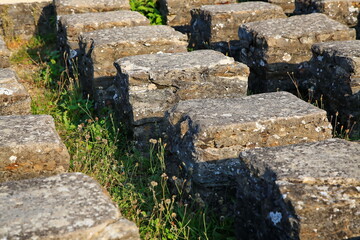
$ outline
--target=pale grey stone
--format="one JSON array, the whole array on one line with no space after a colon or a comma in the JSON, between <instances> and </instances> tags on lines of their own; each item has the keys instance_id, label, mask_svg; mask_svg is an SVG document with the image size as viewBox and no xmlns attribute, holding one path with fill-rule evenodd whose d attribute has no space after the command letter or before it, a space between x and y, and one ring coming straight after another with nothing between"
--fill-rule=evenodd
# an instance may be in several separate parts
<instances>
[{"instance_id":1,"label":"pale grey stone","mask_svg":"<svg viewBox=\"0 0 360 240\"><path fill-rule=\"evenodd\" d=\"M296 85L288 75L297 71L300 63L307 61L312 57L311 51L311 47L314 43L355 39L355 30L351 29L344 25L329 18L325 14L314 13L314 14L295 16L283 19L272 19L258 22L246 23L240 26L239 31L239 36L242 46L240 57L240 61L245 63L251 68L253 77L249 81L249 90L254 93L281 90L296 91Z\"/></svg>"},{"instance_id":2,"label":"pale grey stone","mask_svg":"<svg viewBox=\"0 0 360 240\"><path fill-rule=\"evenodd\" d=\"M23 115L30 114L31 108L31 99L27 91L23 85L19 83L16 72L8 68L6 69L0 69L0 115Z\"/></svg>"},{"instance_id":3,"label":"pale grey stone","mask_svg":"<svg viewBox=\"0 0 360 240\"><path fill-rule=\"evenodd\" d=\"M111 100L105 90L111 85L116 74L116 70L113 65L114 61L122 57L145 54L150 54L160 52L168 53L187 52L187 36L179 32L168 26L159 25L157 26L138 26L126 28L104 29L82 34L82 38L80 42L79 68L80 76L80 80L84 91L94 97L96 101L102 105L106 105L106 101ZM94 47L91 51L91 46L86 45L91 41L94 41Z\"/></svg>"},{"instance_id":4,"label":"pale grey stone","mask_svg":"<svg viewBox=\"0 0 360 240\"><path fill-rule=\"evenodd\" d=\"M213 195L218 191L223 191L227 188L233 188L240 162L235 160L240 152L254 148L279 146L299 143L320 141L331 137L331 126L326 117L326 112L286 92L277 92L254 95L241 98L227 99L202 99L181 101L168 113L167 120L169 125L168 132L169 139L168 146L170 156L168 162L169 174L185 178L191 193L198 192L206 200L217 197ZM210 189L217 189L215 192ZM225 195L219 195L225 198Z\"/></svg>"},{"instance_id":5,"label":"pale grey stone","mask_svg":"<svg viewBox=\"0 0 360 240\"><path fill-rule=\"evenodd\" d=\"M93 179L81 173L67 173L45 178L37 178L28 180L16 181L12 181L0 184L0 225L0 239L7 239L78 239L105 240L109 239L126 240L139 240L140 238L136 225L122 217L117 206L113 203L105 190Z\"/></svg>"},{"instance_id":6,"label":"pale grey stone","mask_svg":"<svg viewBox=\"0 0 360 240\"><path fill-rule=\"evenodd\" d=\"M121 10L130 10L130 5L128 0L54 0L54 4L56 8L57 16L61 15L78 13L95 12L101 12Z\"/></svg>"},{"instance_id":7,"label":"pale grey stone","mask_svg":"<svg viewBox=\"0 0 360 240\"><path fill-rule=\"evenodd\" d=\"M259 21L276 18L285 18L286 16L281 7L264 2L253 1L251 2L246 2L234 4L216 5L208 5L202 6L198 9L193 9L191 12L192 17L191 22L191 31L190 46L197 48L207 48L211 47L213 49L219 50L224 53L227 53L231 56L236 56L238 45L237 41L239 39L237 34L239 25L249 22Z\"/></svg>"},{"instance_id":8,"label":"pale grey stone","mask_svg":"<svg viewBox=\"0 0 360 240\"><path fill-rule=\"evenodd\" d=\"M9 62L10 56L10 52L7 47L5 42L2 36L0 36L0 68L5 68L10 66L10 60Z\"/></svg>"},{"instance_id":9,"label":"pale grey stone","mask_svg":"<svg viewBox=\"0 0 360 240\"><path fill-rule=\"evenodd\" d=\"M237 213L238 217L236 227L238 235L250 239L303 239L307 240L314 239L326 240L331 239L345 239L360 236L360 216L358 210L360 206L360 144L338 139L329 139L324 141L291 145L272 148L263 148L246 151L240 154L240 160L243 166L239 171L237 201Z\"/></svg>"},{"instance_id":10,"label":"pale grey stone","mask_svg":"<svg viewBox=\"0 0 360 240\"><path fill-rule=\"evenodd\" d=\"M161 131L155 131L155 126L151 127L151 125L162 125L164 113L181 100L207 98L224 98L246 96L247 92L247 82L249 74L248 66L234 61L234 59L212 50L200 50L198 51L179 53L167 53L132 56L119 59L115 63L118 73L115 80L115 85L117 90L114 96L115 100L115 108L122 119L130 124L129 126L134 127L135 135L135 140L147 143L150 138L157 138L162 136Z\"/></svg>"},{"instance_id":11,"label":"pale grey stone","mask_svg":"<svg viewBox=\"0 0 360 240\"><path fill-rule=\"evenodd\" d=\"M40 176L47 176L68 171L70 157L68 152L61 140L55 129L53 118L47 115L26 115L22 116L0 116L0 182L9 180L13 180L29 178Z\"/></svg>"}]
</instances>

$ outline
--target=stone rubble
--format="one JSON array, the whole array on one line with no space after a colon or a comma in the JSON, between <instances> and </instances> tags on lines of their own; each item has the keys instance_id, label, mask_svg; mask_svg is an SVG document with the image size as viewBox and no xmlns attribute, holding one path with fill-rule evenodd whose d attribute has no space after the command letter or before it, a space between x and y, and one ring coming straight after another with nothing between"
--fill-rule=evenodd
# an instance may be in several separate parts
<instances>
[{"instance_id":1,"label":"stone rubble","mask_svg":"<svg viewBox=\"0 0 360 240\"><path fill-rule=\"evenodd\" d=\"M130 5L128 0L53 0L56 10L58 16L62 15L79 13L96 12L102 12L122 10L130 10Z\"/></svg>"},{"instance_id":2,"label":"stone rubble","mask_svg":"<svg viewBox=\"0 0 360 240\"><path fill-rule=\"evenodd\" d=\"M9 62L10 56L10 52L7 47L5 42L2 36L0 34L0 68L6 68L10 66L10 60Z\"/></svg>"},{"instance_id":3,"label":"stone rubble","mask_svg":"<svg viewBox=\"0 0 360 240\"><path fill-rule=\"evenodd\" d=\"M31 99L27 91L23 85L19 83L16 73L11 69L8 68L4 69L0 69L0 115L23 115L30 114L31 108Z\"/></svg>"}]
</instances>

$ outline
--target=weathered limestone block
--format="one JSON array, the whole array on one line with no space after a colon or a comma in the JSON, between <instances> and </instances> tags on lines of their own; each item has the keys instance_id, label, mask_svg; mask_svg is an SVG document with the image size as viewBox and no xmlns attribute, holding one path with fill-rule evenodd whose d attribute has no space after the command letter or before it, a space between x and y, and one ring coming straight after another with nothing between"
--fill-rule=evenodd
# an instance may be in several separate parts
<instances>
[{"instance_id":1,"label":"weathered limestone block","mask_svg":"<svg viewBox=\"0 0 360 240\"><path fill-rule=\"evenodd\" d=\"M345 127L352 128L354 137L360 137L360 124L355 124L354 122L360 123L360 40L355 40L351 41L339 41L315 44L312 48L313 56L309 63L304 66L304 78L309 80L306 84L313 90L316 98L321 98L325 107L329 114L335 119L336 112L339 114L337 118ZM309 72L311 76L305 76Z\"/></svg>"},{"instance_id":2,"label":"weathered limestone block","mask_svg":"<svg viewBox=\"0 0 360 240\"><path fill-rule=\"evenodd\" d=\"M310 60L312 56L311 47L314 43L355 39L355 30L351 29L344 25L329 18L325 14L314 13L314 14L295 16L284 19L272 19L263 21L248 23L241 25L239 29L239 36L242 46L240 60L246 64L251 68L253 75L249 82L249 90L254 93L280 90L295 91L295 85L289 76L289 73L296 72L300 63Z\"/></svg>"},{"instance_id":3,"label":"weathered limestone block","mask_svg":"<svg viewBox=\"0 0 360 240\"><path fill-rule=\"evenodd\" d=\"M295 0L295 8L296 6L295 13L298 14L307 14L317 12L326 14L329 17L337 21L347 25L351 27L354 27L358 25L359 10L360 4L360 0Z\"/></svg>"},{"instance_id":4,"label":"weathered limestone block","mask_svg":"<svg viewBox=\"0 0 360 240\"><path fill-rule=\"evenodd\" d=\"M103 12L121 10L130 10L130 5L128 0L54 0L54 3L56 8L56 12L58 16L61 15L78 13L95 12Z\"/></svg>"},{"instance_id":5,"label":"weathered limestone block","mask_svg":"<svg viewBox=\"0 0 360 240\"><path fill-rule=\"evenodd\" d=\"M339 139L329 139L321 142L298 144L272 148L263 148L246 151L240 154L240 160L243 165L239 170L237 200L237 215L236 230L241 239L278 239L325 240L352 239L360 236L360 216L359 212L360 206L360 144Z\"/></svg>"},{"instance_id":6,"label":"weathered limestone block","mask_svg":"<svg viewBox=\"0 0 360 240\"><path fill-rule=\"evenodd\" d=\"M50 22L54 14L54 8L52 4L52 0L0 0L0 30L2 35L9 39L16 38L24 39L28 39L38 33L42 34L54 29Z\"/></svg>"},{"instance_id":7,"label":"weathered limestone block","mask_svg":"<svg viewBox=\"0 0 360 240\"><path fill-rule=\"evenodd\" d=\"M0 115L23 115L30 114L31 108L31 99L27 91L23 85L18 82L16 74L13 70L9 69L0 69Z\"/></svg>"},{"instance_id":8,"label":"weathered limestone block","mask_svg":"<svg viewBox=\"0 0 360 240\"><path fill-rule=\"evenodd\" d=\"M187 51L187 36L179 32L168 26L159 26L138 26L126 28L104 29L82 34L82 38L80 42L79 69L81 83L85 93L92 95L97 102L102 102L109 97L112 98L113 94L110 96L100 96L106 94L104 90L111 85L116 74L116 70L113 65L114 61L120 58L133 55L150 54L160 52L174 53ZM93 41L95 47L93 48L86 43Z\"/></svg>"},{"instance_id":9,"label":"weathered limestone block","mask_svg":"<svg viewBox=\"0 0 360 240\"><path fill-rule=\"evenodd\" d=\"M283 11L287 14L292 14L294 12L295 8L295 0L270 0L266 1L272 4L275 4L281 7L282 7Z\"/></svg>"},{"instance_id":10,"label":"weathered limestone block","mask_svg":"<svg viewBox=\"0 0 360 240\"><path fill-rule=\"evenodd\" d=\"M0 68L5 68L10 66L10 62L9 60L10 56L10 52L7 47L4 41L2 36L0 36Z\"/></svg>"},{"instance_id":11,"label":"weathered limestone block","mask_svg":"<svg viewBox=\"0 0 360 240\"><path fill-rule=\"evenodd\" d=\"M244 23L264 20L276 18L285 18L286 16L281 7L264 2L242 2L244 3L220 5L211 5L201 6L200 9L193 9L191 12L192 17L191 22L191 33L190 46L197 48L204 48L209 47L220 50L224 53L228 52L230 56L235 55L238 47L238 26Z\"/></svg>"},{"instance_id":12,"label":"weathered limestone block","mask_svg":"<svg viewBox=\"0 0 360 240\"><path fill-rule=\"evenodd\" d=\"M26 115L24 116L0 116L0 182L11 180L15 180L35 177L52 175L64 172L68 170L70 157L65 146L62 142L55 129L53 118L47 115Z\"/></svg>"},{"instance_id":13,"label":"weathered limestone block","mask_svg":"<svg viewBox=\"0 0 360 240\"><path fill-rule=\"evenodd\" d=\"M286 92L277 92L254 95L241 98L229 99L205 99L181 101L170 111L167 117L169 126L168 131L169 141L168 145L171 156L168 161L169 174L185 178L191 193L200 193L201 197L208 201L208 199L218 199L216 195L218 191L223 191L227 188L233 189L239 163L236 159L241 151L261 147L270 147L307 142L320 141L331 137L331 124L327 121L326 112L309 104Z\"/></svg>"},{"instance_id":14,"label":"weathered limestone block","mask_svg":"<svg viewBox=\"0 0 360 240\"><path fill-rule=\"evenodd\" d=\"M119 59L115 63L118 73L115 80L115 84L117 91L115 101L115 108L122 119L134 128L135 140L146 144L150 138L157 138L161 137L164 113L181 100L207 98L230 98L246 96L247 90L247 82L250 71L247 66L241 63L233 61L234 59L212 50L201 50L197 51L182 53L165 53L133 56ZM156 131L156 126L158 126L160 131Z\"/></svg>"},{"instance_id":15,"label":"weathered limestone block","mask_svg":"<svg viewBox=\"0 0 360 240\"><path fill-rule=\"evenodd\" d=\"M0 184L0 239L61 239L68 240L75 239L104 240L112 239L125 240L139 240L140 238L136 225L122 217L117 206L113 203L105 190L93 179L81 173L67 173L45 178L40 178L18 181L12 181Z\"/></svg>"},{"instance_id":16,"label":"weathered limestone block","mask_svg":"<svg viewBox=\"0 0 360 240\"><path fill-rule=\"evenodd\" d=\"M191 16L190 12L192 9L201 7L203 5L226 4L232 3L236 3L236 0L186 0L182 1L174 0L159 0L160 11L162 15L166 17L166 21L167 25L174 26L182 26L190 24Z\"/></svg>"},{"instance_id":17,"label":"weathered limestone block","mask_svg":"<svg viewBox=\"0 0 360 240\"><path fill-rule=\"evenodd\" d=\"M127 27L143 25L150 25L149 20L144 16L138 12L126 10L120 11L103 12L93 13L89 13L73 14L63 15L59 17L58 24L58 34L57 32L59 46L63 53L66 49L68 54L70 49L74 49L78 48L78 37L83 33L103 29L119 27Z\"/></svg>"}]
</instances>

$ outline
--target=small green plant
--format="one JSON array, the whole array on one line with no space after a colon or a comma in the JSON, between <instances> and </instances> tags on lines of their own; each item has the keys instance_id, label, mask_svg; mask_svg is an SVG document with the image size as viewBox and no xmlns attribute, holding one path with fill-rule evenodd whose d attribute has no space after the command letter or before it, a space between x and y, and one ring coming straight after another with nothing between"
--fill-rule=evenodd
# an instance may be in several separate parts
<instances>
[{"instance_id":1,"label":"small green plant","mask_svg":"<svg viewBox=\"0 0 360 240\"><path fill-rule=\"evenodd\" d=\"M131 10L139 12L145 16L149 19L151 24L156 25L161 25L165 23L164 18L161 14L157 8L157 0L130 0L130 2Z\"/></svg>"}]
</instances>

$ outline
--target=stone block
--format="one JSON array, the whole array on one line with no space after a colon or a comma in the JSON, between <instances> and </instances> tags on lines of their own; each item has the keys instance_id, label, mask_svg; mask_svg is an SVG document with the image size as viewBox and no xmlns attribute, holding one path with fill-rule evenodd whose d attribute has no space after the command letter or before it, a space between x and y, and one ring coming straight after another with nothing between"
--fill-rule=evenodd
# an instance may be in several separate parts
<instances>
[{"instance_id":1,"label":"stone block","mask_svg":"<svg viewBox=\"0 0 360 240\"><path fill-rule=\"evenodd\" d=\"M204 5L227 4L232 3L236 3L236 0L200 0L196 1L192 0L186 0L182 1L174 0L159 0L159 8L162 15L166 17L166 21L167 25L174 26L182 26L189 25L191 20L191 16L190 11L195 8L199 8Z\"/></svg>"},{"instance_id":2,"label":"stone block","mask_svg":"<svg viewBox=\"0 0 360 240\"><path fill-rule=\"evenodd\" d=\"M236 229L237 235L244 239L292 239L311 240L315 239L322 240L355 239L360 235L360 216L359 212L360 206L360 144L339 139L330 139L320 142L299 144L270 148L263 148L246 151L240 154L240 160L243 165L238 172L237 212Z\"/></svg>"},{"instance_id":3,"label":"stone block","mask_svg":"<svg viewBox=\"0 0 360 240\"><path fill-rule=\"evenodd\" d=\"M295 0L269 0L266 2L280 6L286 14L292 14L294 12L295 8Z\"/></svg>"},{"instance_id":4,"label":"stone block","mask_svg":"<svg viewBox=\"0 0 360 240\"><path fill-rule=\"evenodd\" d=\"M235 56L238 46L238 31L239 25L249 22L259 21L276 18L285 18L286 16L281 7L264 2L242 2L244 3L220 5L208 5L202 6L198 9L193 9L191 12L192 17L191 22L191 31L190 46L197 48L207 48L218 49L224 53L229 53L230 56Z\"/></svg>"},{"instance_id":5,"label":"stone block","mask_svg":"<svg viewBox=\"0 0 360 240\"><path fill-rule=\"evenodd\" d=\"M318 141L330 138L332 128L326 117L326 112L286 92L275 92L248 96L243 98L225 99L203 99L180 101L167 115L169 139L168 143L169 153L168 163L169 175L186 178L190 193L199 193L204 200L211 202L218 199L217 195L223 197L217 192L224 192L234 187L239 162L236 158L240 152L253 148L282 146L283 145Z\"/></svg>"},{"instance_id":6,"label":"stone block","mask_svg":"<svg viewBox=\"0 0 360 240\"><path fill-rule=\"evenodd\" d=\"M78 48L78 37L83 33L103 29L121 27L128 27L144 25L150 25L149 20L144 16L138 12L126 10L116 11L105 12L91 13L69 14L60 16L58 20L58 43L62 53L66 51L69 55L69 48L74 49Z\"/></svg>"},{"instance_id":7,"label":"stone block","mask_svg":"<svg viewBox=\"0 0 360 240\"><path fill-rule=\"evenodd\" d=\"M339 41L315 44L312 48L313 56L309 63L301 66L305 76L299 75L299 77L309 81L303 83L313 91L316 99L321 99L326 109L334 120L338 112L337 120L347 128L352 129L352 136L359 138L360 135L360 121L360 40L354 40L352 41ZM310 76L306 75L310 72Z\"/></svg>"},{"instance_id":8,"label":"stone block","mask_svg":"<svg viewBox=\"0 0 360 240\"><path fill-rule=\"evenodd\" d=\"M17 76L15 72L10 69L0 69L0 115L23 115L30 114L31 108L31 99L27 91L23 85L18 82Z\"/></svg>"},{"instance_id":9,"label":"stone block","mask_svg":"<svg viewBox=\"0 0 360 240\"><path fill-rule=\"evenodd\" d=\"M128 0L54 0L57 16L62 15L78 13L97 12L102 12L122 10L130 10L130 4Z\"/></svg>"},{"instance_id":10,"label":"stone block","mask_svg":"<svg viewBox=\"0 0 360 240\"><path fill-rule=\"evenodd\" d=\"M3 1L0 1L0 29L1 33L5 38L10 39L18 38L23 39L29 39L36 34L42 34L50 32L48 31L53 31L54 27L51 23L51 19L54 14L54 7L51 0L7 0Z\"/></svg>"},{"instance_id":11,"label":"stone block","mask_svg":"<svg viewBox=\"0 0 360 240\"><path fill-rule=\"evenodd\" d=\"M10 56L10 52L7 47L4 41L2 36L0 36L0 68L5 68L10 66L10 62L9 60Z\"/></svg>"},{"instance_id":12,"label":"stone block","mask_svg":"<svg viewBox=\"0 0 360 240\"><path fill-rule=\"evenodd\" d=\"M239 36L242 46L240 57L240 61L248 65L251 69L253 74L249 81L249 88L251 92L255 93L281 90L296 91L296 85L289 76L289 73L296 72L300 63L307 61L312 57L311 46L316 43L333 41L350 40L355 40L355 30L329 18L325 14L314 13L314 14L295 16L283 19L272 19L263 21L247 23L240 26L239 31Z\"/></svg>"},{"instance_id":13,"label":"stone block","mask_svg":"<svg viewBox=\"0 0 360 240\"><path fill-rule=\"evenodd\" d=\"M307 14L316 12L325 14L329 17L350 27L354 27L358 25L359 11L360 4L360 0L295 0L295 14Z\"/></svg>"},{"instance_id":14,"label":"stone block","mask_svg":"<svg viewBox=\"0 0 360 240\"><path fill-rule=\"evenodd\" d=\"M233 98L241 96L246 96L249 71L248 67L241 63L233 61L234 59L212 50L201 50L197 51L182 53L168 53L141 55L122 58L116 61L115 66L119 70L115 80L115 84L117 91L115 101L115 108L119 114L121 119L133 126L135 133L135 140L140 142L147 143L150 138L157 138L161 137L162 130L156 131L156 124L160 129L163 124L164 113L181 100L207 98Z\"/></svg>"},{"instance_id":15,"label":"stone block","mask_svg":"<svg viewBox=\"0 0 360 240\"><path fill-rule=\"evenodd\" d=\"M53 118L47 115L26 115L24 116L0 116L0 182L11 180L15 180L35 177L52 175L64 172L68 170L70 157L65 146L61 140L55 129Z\"/></svg>"},{"instance_id":16,"label":"stone block","mask_svg":"<svg viewBox=\"0 0 360 240\"><path fill-rule=\"evenodd\" d=\"M80 47L79 64L80 81L85 93L90 94L98 102L106 102L108 98L112 99L113 95L109 96L102 96L107 94L105 90L111 85L116 74L116 70L113 65L114 61L122 57L145 54L150 54L160 52L168 53L183 52L187 52L187 36L179 32L168 26L159 25L157 26L138 26L126 28L104 29L86 33L81 35ZM93 40L94 45L87 44Z\"/></svg>"},{"instance_id":17,"label":"stone block","mask_svg":"<svg viewBox=\"0 0 360 240\"><path fill-rule=\"evenodd\" d=\"M140 240L138 229L134 223L129 221L122 217L118 208L111 200L107 192L93 179L81 173L67 173L45 178L40 178L18 181L12 181L0 184L0 213L0 239L61 239L66 240L75 239L104 240L112 239L125 240Z\"/></svg>"}]
</instances>

